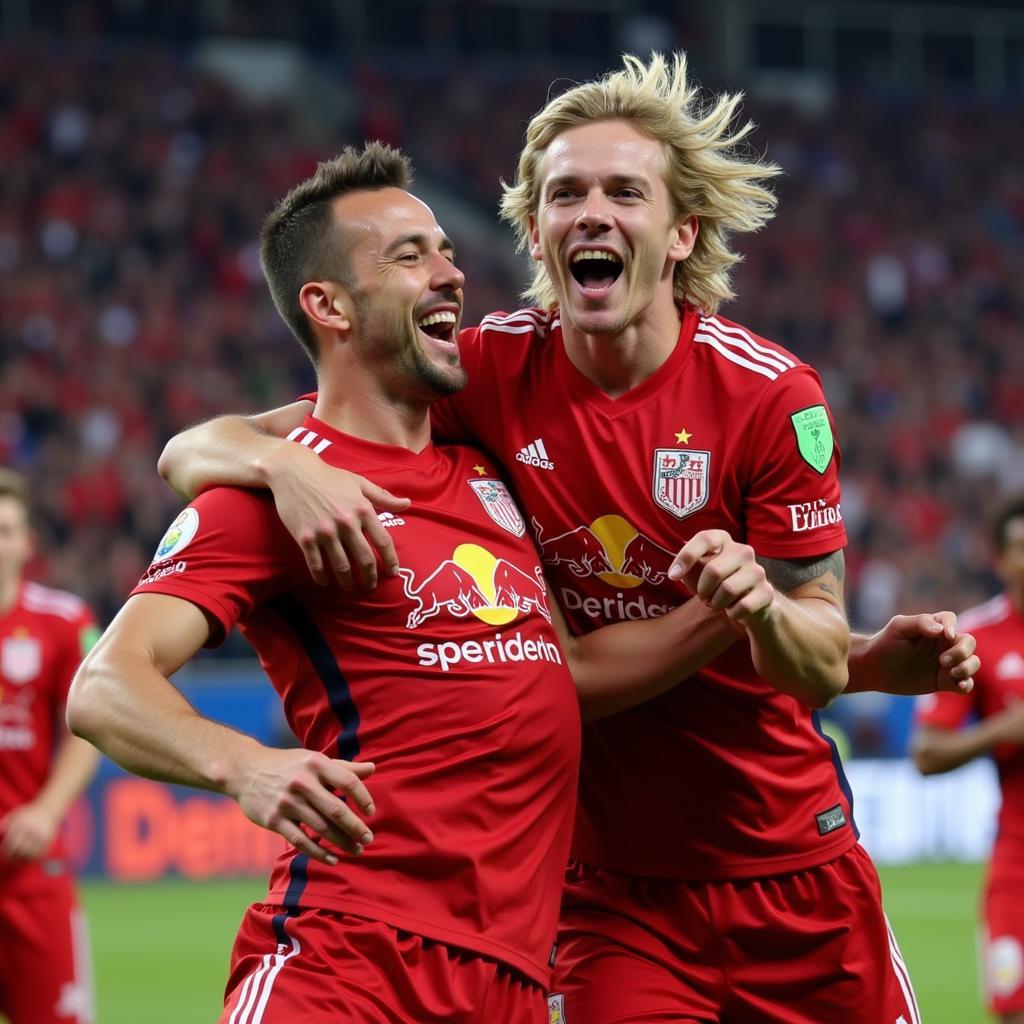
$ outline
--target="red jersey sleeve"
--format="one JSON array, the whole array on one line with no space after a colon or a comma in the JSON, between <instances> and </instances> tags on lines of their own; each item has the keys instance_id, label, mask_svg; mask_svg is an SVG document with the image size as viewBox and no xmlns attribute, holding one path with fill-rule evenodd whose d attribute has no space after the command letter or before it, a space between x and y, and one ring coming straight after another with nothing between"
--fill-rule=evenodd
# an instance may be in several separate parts
<instances>
[{"instance_id":1,"label":"red jersey sleeve","mask_svg":"<svg viewBox=\"0 0 1024 1024\"><path fill-rule=\"evenodd\" d=\"M800 366L781 376L765 393L751 421L746 516L747 540L761 556L776 558L798 558L826 554L844 547L847 541L840 506L839 464L840 456L835 440L835 427L816 374L810 367Z\"/></svg>"},{"instance_id":2,"label":"red jersey sleeve","mask_svg":"<svg viewBox=\"0 0 1024 1024\"><path fill-rule=\"evenodd\" d=\"M975 690L968 694L942 692L923 695L915 700L914 715L916 724L920 726L931 726L950 730L960 728L977 712Z\"/></svg>"},{"instance_id":3,"label":"red jersey sleeve","mask_svg":"<svg viewBox=\"0 0 1024 1024\"><path fill-rule=\"evenodd\" d=\"M205 611L215 626L206 647L220 644L236 623L261 603L284 590L294 581L299 549L283 529L269 493L217 487L202 494L177 517L161 541L153 562L131 594L157 593L186 599Z\"/></svg>"},{"instance_id":4,"label":"red jersey sleeve","mask_svg":"<svg viewBox=\"0 0 1024 1024\"><path fill-rule=\"evenodd\" d=\"M462 330L459 335L459 349L460 361L467 375L467 384L460 392L432 402L430 413L432 435L435 441L446 443L471 443L476 440L460 410L477 408L477 395L486 382L484 375L486 371L482 364L482 345L484 341L480 328L475 327Z\"/></svg>"}]
</instances>

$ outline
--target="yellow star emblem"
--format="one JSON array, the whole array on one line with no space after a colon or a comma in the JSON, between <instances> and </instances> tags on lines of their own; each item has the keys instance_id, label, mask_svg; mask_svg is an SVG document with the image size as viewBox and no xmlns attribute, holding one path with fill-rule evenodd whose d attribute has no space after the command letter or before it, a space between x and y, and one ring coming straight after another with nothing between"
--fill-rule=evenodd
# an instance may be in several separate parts
<instances>
[{"instance_id":1,"label":"yellow star emblem","mask_svg":"<svg viewBox=\"0 0 1024 1024\"><path fill-rule=\"evenodd\" d=\"M477 464L473 468L477 473L478 475L483 476L487 474L487 470L485 466Z\"/></svg>"},{"instance_id":2,"label":"yellow star emblem","mask_svg":"<svg viewBox=\"0 0 1024 1024\"><path fill-rule=\"evenodd\" d=\"M692 435L692 433L685 430L684 428L674 434L678 443L688 444Z\"/></svg>"}]
</instances>

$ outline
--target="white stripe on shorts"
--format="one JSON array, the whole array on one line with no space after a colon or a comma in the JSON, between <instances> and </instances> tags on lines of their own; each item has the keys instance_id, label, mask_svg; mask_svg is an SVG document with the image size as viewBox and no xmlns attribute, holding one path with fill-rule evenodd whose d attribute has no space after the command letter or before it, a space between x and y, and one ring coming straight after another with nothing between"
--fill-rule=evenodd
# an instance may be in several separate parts
<instances>
[{"instance_id":1,"label":"white stripe on shorts","mask_svg":"<svg viewBox=\"0 0 1024 1024\"><path fill-rule=\"evenodd\" d=\"M300 943L293 936L288 936L291 946L290 952L269 954L263 957L262 965L246 978L237 1004L229 1020L229 1024L261 1024L266 1007L276 978L287 961L301 951Z\"/></svg>"},{"instance_id":2,"label":"white stripe on shorts","mask_svg":"<svg viewBox=\"0 0 1024 1024\"><path fill-rule=\"evenodd\" d=\"M922 1024L920 1013L910 976L890 923L887 916L883 914L888 934L889 947L893 968L902 991L907 1008L911 1018L909 1024Z\"/></svg>"}]
</instances>

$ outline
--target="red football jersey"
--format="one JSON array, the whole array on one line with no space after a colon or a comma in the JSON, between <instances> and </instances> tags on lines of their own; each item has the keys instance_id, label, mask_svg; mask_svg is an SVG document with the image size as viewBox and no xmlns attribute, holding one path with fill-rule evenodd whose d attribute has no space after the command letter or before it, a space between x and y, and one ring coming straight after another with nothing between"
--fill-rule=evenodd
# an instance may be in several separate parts
<instances>
[{"instance_id":1,"label":"red football jersey","mask_svg":"<svg viewBox=\"0 0 1024 1024\"><path fill-rule=\"evenodd\" d=\"M89 608L76 596L29 582L23 582L14 606L0 615L0 817L35 798L47 780L58 738L61 734L68 689L81 658L96 637L96 628Z\"/></svg>"},{"instance_id":2,"label":"red football jersey","mask_svg":"<svg viewBox=\"0 0 1024 1024\"><path fill-rule=\"evenodd\" d=\"M959 728L972 716L984 718L1004 710L1011 702L1024 700L1024 617L1014 609L1007 595L1003 594L959 616L959 628L975 635L981 667L974 677L975 684L971 694L935 693L918 698L915 708L918 724L951 729ZM1024 747L1003 744L993 752L1003 797L999 817L999 827L992 860L992 876L1003 878L1009 876L1024 881Z\"/></svg>"},{"instance_id":3,"label":"red football jersey","mask_svg":"<svg viewBox=\"0 0 1024 1024\"><path fill-rule=\"evenodd\" d=\"M686 589L665 576L674 554L696 531L719 527L773 559L822 556L845 546L833 429L817 374L785 350L722 318L686 310L674 353L652 376L619 398L610 398L580 373L566 355L557 314L528 309L507 316L494 314L460 336L461 356L469 377L468 388L434 407L436 436L472 438L499 459L533 527L548 577L573 629L579 634L619 620L657 616L689 598ZM695 879L738 878L799 870L833 858L856 843L850 792L836 752L809 709L765 684L753 669L747 645L742 641L684 684L645 705L585 726L579 809L573 854L580 861L630 874Z\"/></svg>"},{"instance_id":4,"label":"red football jersey","mask_svg":"<svg viewBox=\"0 0 1024 1024\"><path fill-rule=\"evenodd\" d=\"M237 622L281 696L288 722L305 747L347 759L374 760L378 769L369 784L377 810L370 823L376 839L361 856L330 867L288 851L280 857L272 875L269 900L291 907L316 907L351 913L497 958L545 984L570 838L580 743L579 711L575 690L553 631L539 561L521 514L490 460L469 448L428 446L421 454L356 439L310 417L291 437L330 462L356 471L413 499L409 511L379 516L393 538L403 568L367 593L315 586L298 548L282 527L269 494L221 488L205 493L177 518L135 593L164 593L187 599L206 611L217 624L215 642Z\"/></svg>"}]
</instances>

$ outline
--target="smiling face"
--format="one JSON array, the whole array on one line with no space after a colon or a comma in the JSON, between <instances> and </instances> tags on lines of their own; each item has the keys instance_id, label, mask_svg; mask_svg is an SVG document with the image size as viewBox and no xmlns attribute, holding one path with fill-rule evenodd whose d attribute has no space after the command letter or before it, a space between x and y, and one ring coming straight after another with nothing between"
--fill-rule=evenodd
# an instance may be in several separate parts
<instances>
[{"instance_id":1,"label":"smiling face","mask_svg":"<svg viewBox=\"0 0 1024 1024\"><path fill-rule=\"evenodd\" d=\"M697 230L696 218L680 216L673 208L665 180L665 158L661 144L626 121L614 120L580 125L560 133L543 154L537 171L540 184L538 208L532 222L532 257L543 261L557 292L560 309L580 331L589 334L616 334L638 320L653 305L670 311L673 304L673 274L675 265L691 253Z\"/></svg>"},{"instance_id":2,"label":"smiling face","mask_svg":"<svg viewBox=\"0 0 1024 1024\"><path fill-rule=\"evenodd\" d=\"M457 339L462 307L464 276L455 266L453 248L426 205L402 189L386 188L349 193L335 202L335 214L346 239L350 270L344 286L351 302L352 343L357 349L362 363L376 372L388 392L400 398L429 400L461 390L467 378L459 360Z\"/></svg>"}]
</instances>

